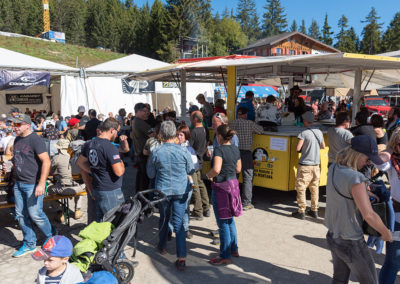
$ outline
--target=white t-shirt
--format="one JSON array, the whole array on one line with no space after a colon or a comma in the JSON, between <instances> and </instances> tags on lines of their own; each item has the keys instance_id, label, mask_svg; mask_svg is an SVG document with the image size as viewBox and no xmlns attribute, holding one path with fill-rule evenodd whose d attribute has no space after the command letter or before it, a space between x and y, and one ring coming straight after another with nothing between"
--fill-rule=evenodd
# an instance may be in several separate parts
<instances>
[{"instance_id":1,"label":"white t-shirt","mask_svg":"<svg viewBox=\"0 0 400 284\"><path fill-rule=\"evenodd\" d=\"M5 151L10 141L10 140L14 138L11 134L10 136L3 136L5 137L1 138L0 143L0 147L4 149L2 150Z\"/></svg>"}]
</instances>

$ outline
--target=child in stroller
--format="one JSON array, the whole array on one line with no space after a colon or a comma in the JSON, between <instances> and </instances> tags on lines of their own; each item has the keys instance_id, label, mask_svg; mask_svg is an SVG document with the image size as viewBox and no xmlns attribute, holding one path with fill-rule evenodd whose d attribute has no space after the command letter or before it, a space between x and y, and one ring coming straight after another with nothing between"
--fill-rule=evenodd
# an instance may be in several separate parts
<instances>
[{"instance_id":1,"label":"child in stroller","mask_svg":"<svg viewBox=\"0 0 400 284\"><path fill-rule=\"evenodd\" d=\"M154 213L155 205L166 200L166 196L162 192L154 189L151 189L139 192L133 197L106 213L101 222L110 222L114 225L114 229L110 235L103 241L103 246L96 254L94 258L94 262L89 269L89 273L101 270L105 270L113 274L117 279L119 283L129 283L134 275L134 269L135 265L129 260L125 258L123 252L125 247L132 238L134 238L134 252L133 256L135 256L136 250L137 224L143 221L145 217L149 217ZM148 196L155 196L153 201L148 200Z\"/></svg>"}]
</instances>

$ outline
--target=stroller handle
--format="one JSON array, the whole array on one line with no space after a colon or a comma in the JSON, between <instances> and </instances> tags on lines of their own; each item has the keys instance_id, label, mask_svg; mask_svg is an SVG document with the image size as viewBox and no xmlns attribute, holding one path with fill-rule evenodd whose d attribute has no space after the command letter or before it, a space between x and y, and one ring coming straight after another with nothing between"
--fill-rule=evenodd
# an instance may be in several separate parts
<instances>
[{"instance_id":1,"label":"stroller handle","mask_svg":"<svg viewBox=\"0 0 400 284\"><path fill-rule=\"evenodd\" d=\"M138 197L147 203L151 206L153 206L166 200L167 196L162 192L160 190L154 189L146 189L148 190L141 191L137 193ZM148 200L145 196L146 195L150 193L156 193L160 195L161 197L160 199L153 201Z\"/></svg>"}]
</instances>

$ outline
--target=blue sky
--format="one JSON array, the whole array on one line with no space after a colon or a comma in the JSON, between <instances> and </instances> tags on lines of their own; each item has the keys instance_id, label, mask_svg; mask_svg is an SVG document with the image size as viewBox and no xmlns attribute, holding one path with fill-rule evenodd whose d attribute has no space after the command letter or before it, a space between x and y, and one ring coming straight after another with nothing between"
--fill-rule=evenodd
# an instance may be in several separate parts
<instances>
[{"instance_id":1,"label":"blue sky","mask_svg":"<svg viewBox=\"0 0 400 284\"><path fill-rule=\"evenodd\" d=\"M310 26L312 19L315 19L321 27L323 24L325 13L328 13L328 21L330 26L334 29L335 33L338 31L337 24L340 17L343 13L349 20L349 26L353 26L357 34L360 35L365 24L361 23L365 18L371 9L371 7L375 7L382 23L384 23L383 30L385 30L393 18L395 13L400 11L400 0L346 0L310 0L306 1L292 0L281 0L281 4L285 9L289 26L295 19L299 26L304 18L307 29ZM220 13L227 7L236 10L238 0L232 0L228 1L220 0L211 0L212 9L214 15L218 10ZM260 19L261 19L264 12L264 7L267 0L255 0L256 4ZM148 1L151 6L154 0L136 0L134 1L139 7Z\"/></svg>"}]
</instances>

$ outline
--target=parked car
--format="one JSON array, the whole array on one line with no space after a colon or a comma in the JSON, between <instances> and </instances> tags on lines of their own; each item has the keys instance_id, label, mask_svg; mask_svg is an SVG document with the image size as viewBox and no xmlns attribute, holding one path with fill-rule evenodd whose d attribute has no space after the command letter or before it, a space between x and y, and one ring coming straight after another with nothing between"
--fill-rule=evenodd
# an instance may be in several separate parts
<instances>
[{"instance_id":1,"label":"parked car","mask_svg":"<svg viewBox=\"0 0 400 284\"><path fill-rule=\"evenodd\" d=\"M365 96L362 101L361 104L362 107L366 107L370 113L377 113L385 117L391 108L388 103L387 100L382 97L378 96Z\"/></svg>"}]
</instances>

